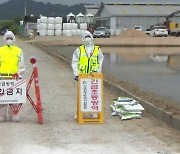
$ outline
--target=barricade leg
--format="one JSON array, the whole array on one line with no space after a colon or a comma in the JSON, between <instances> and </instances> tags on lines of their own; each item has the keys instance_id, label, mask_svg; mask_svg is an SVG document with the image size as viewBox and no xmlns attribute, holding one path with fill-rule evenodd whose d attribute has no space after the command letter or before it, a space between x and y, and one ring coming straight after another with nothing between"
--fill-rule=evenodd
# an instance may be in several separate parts
<instances>
[{"instance_id":1,"label":"barricade leg","mask_svg":"<svg viewBox=\"0 0 180 154\"><path fill-rule=\"evenodd\" d=\"M22 103L21 103L17 105L9 104L9 105L13 113L14 114L18 114L19 111L22 105ZM16 107L15 108L15 106L16 106Z\"/></svg>"},{"instance_id":2,"label":"barricade leg","mask_svg":"<svg viewBox=\"0 0 180 154\"><path fill-rule=\"evenodd\" d=\"M12 112L10 112L8 116L10 116L11 120L15 122L18 122L19 120L19 114L18 114L20 109L22 105L22 103L18 103L20 104L9 104L9 106Z\"/></svg>"}]
</instances>

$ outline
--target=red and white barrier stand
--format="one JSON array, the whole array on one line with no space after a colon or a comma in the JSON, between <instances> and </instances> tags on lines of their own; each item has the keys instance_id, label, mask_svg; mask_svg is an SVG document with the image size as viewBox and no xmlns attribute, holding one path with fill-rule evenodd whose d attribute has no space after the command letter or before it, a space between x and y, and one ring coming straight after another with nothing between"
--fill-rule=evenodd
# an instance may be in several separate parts
<instances>
[{"instance_id":1,"label":"red and white barrier stand","mask_svg":"<svg viewBox=\"0 0 180 154\"><path fill-rule=\"evenodd\" d=\"M33 67L33 71L28 83L26 87L26 81L23 79L19 79L18 75L14 75L12 79L13 80L0 80L0 104L8 104L10 107L14 115L18 113L22 105L24 103L26 103L26 96L27 98L33 107L37 114L39 124L42 124L43 122L42 108L41 105L40 90L38 80L38 70L36 64L35 66L36 60L35 58L31 58L30 61L32 63ZM29 93L30 87L34 80L36 101L35 100L34 102ZM22 101L23 103L21 103ZM13 103L10 103L11 102Z\"/></svg>"},{"instance_id":2,"label":"red and white barrier stand","mask_svg":"<svg viewBox=\"0 0 180 154\"><path fill-rule=\"evenodd\" d=\"M42 108L41 104L40 91L38 79L38 70L36 64L35 66L36 60L35 58L31 58L30 61L32 63L33 67L33 71L28 83L26 90L26 94L27 98L33 107L36 112L38 116L38 120L39 124L42 124L43 122ZM31 85L33 81L34 80L35 89L36 101L35 103L31 97L30 98L29 92Z\"/></svg>"}]
</instances>

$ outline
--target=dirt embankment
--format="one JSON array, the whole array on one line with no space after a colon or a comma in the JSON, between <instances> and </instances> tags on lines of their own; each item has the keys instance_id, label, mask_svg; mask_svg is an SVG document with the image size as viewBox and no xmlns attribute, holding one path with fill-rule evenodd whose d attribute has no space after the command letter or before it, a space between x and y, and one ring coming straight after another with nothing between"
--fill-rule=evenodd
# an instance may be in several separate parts
<instances>
[{"instance_id":1,"label":"dirt embankment","mask_svg":"<svg viewBox=\"0 0 180 154\"><path fill-rule=\"evenodd\" d=\"M148 35L141 31L136 30L132 29L128 29L130 30L126 30L124 31L119 35L116 37L128 38L141 37L146 37L144 38L150 37L152 37Z\"/></svg>"},{"instance_id":2,"label":"dirt embankment","mask_svg":"<svg viewBox=\"0 0 180 154\"><path fill-rule=\"evenodd\" d=\"M172 36L164 37L152 37L148 35L143 32L131 29L129 30L123 31L120 35L116 36L111 36L111 38L95 38L94 41L95 44L103 46L109 46L113 47L118 46L122 47L125 46L152 46L150 47L157 46L167 46L165 47L172 46L179 46L180 48L180 38L178 37L170 37ZM78 45L82 44L81 36L70 36L72 37L66 36L36 36L36 37L28 41L32 42L41 41L45 41L52 45Z\"/></svg>"}]
</instances>

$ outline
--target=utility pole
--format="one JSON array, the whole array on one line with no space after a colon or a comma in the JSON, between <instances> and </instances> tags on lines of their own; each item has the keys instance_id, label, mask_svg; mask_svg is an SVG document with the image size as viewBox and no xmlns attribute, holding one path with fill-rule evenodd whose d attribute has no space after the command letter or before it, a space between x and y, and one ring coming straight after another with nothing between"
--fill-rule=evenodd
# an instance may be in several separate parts
<instances>
[{"instance_id":1,"label":"utility pole","mask_svg":"<svg viewBox=\"0 0 180 154\"><path fill-rule=\"evenodd\" d=\"M27 32L28 26L26 22L25 27L25 33L24 31L25 38L27 36ZM24 12L25 18L27 14L26 5L26 0L25 1Z\"/></svg>"},{"instance_id":2,"label":"utility pole","mask_svg":"<svg viewBox=\"0 0 180 154\"><path fill-rule=\"evenodd\" d=\"M25 2L25 9L24 7L25 11L24 9L25 13L24 11L26 17L27 13L26 6L26 0Z\"/></svg>"}]
</instances>

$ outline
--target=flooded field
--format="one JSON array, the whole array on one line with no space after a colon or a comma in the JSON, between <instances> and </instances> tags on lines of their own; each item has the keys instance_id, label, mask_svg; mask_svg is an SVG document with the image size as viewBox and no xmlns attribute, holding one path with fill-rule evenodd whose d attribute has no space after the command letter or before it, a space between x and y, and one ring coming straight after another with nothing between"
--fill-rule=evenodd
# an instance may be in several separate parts
<instances>
[{"instance_id":1,"label":"flooded field","mask_svg":"<svg viewBox=\"0 0 180 154\"><path fill-rule=\"evenodd\" d=\"M155 94L165 98L169 101L177 102L178 105L180 105L180 54L178 54L180 48L160 48L156 47L152 48L151 47L145 48L140 47L130 48L131 47L125 48L126 47L120 48L109 48L103 47L102 49L104 53L103 71L105 75L109 74L114 77L118 79L135 85L142 90L146 92ZM49 47L52 51L65 56L70 60L74 51L77 47L73 46L53 46Z\"/></svg>"},{"instance_id":2,"label":"flooded field","mask_svg":"<svg viewBox=\"0 0 180 154\"><path fill-rule=\"evenodd\" d=\"M180 88L180 55L168 55L170 56L164 55L148 55L135 61L132 60L133 56L130 55L130 60L129 57L124 57L115 53L110 53L112 54L105 54L105 57L103 65L103 70L105 73L110 74L119 79L136 85L141 89L146 92L148 92L165 97L170 101L171 100L178 102L176 103L180 102L180 94L179 96Z\"/></svg>"}]
</instances>

